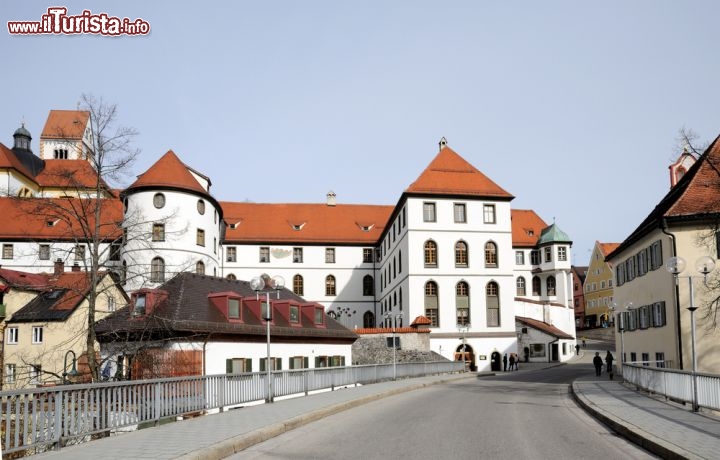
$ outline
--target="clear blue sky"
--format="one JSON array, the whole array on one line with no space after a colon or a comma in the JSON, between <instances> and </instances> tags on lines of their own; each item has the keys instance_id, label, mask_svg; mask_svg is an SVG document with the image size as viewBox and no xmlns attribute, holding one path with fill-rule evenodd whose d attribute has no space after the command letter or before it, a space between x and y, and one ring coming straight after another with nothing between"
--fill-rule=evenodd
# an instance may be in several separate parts
<instances>
[{"instance_id":1,"label":"clear blue sky","mask_svg":"<svg viewBox=\"0 0 720 460\"><path fill-rule=\"evenodd\" d=\"M574 264L587 265L593 242L622 242L669 189L668 165L676 156L677 130L687 126L708 142L720 133L718 1L632 1L582 2L574 1L352 1L209 1L188 3L166 1L76 2L5 0L0 8L4 29L0 35L3 64L0 142L12 146L12 133L24 118L36 144L49 109L74 109L82 92L119 104L121 122L140 131L136 144L143 151L133 173L140 173L171 148L189 165L212 177L214 196L220 200L268 202L322 202L332 189L341 203L395 204L403 191L436 155L438 140L445 135L451 147L513 195L515 209L533 209L548 223L556 222L573 240ZM152 30L149 36L10 36L5 21L38 20L49 6L63 5L74 15L83 10L150 22Z\"/></svg>"}]
</instances>

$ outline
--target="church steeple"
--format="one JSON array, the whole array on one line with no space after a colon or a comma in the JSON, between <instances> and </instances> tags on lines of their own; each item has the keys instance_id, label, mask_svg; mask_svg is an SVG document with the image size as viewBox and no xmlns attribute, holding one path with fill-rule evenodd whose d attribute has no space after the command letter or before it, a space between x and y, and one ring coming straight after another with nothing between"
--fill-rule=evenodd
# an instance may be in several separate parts
<instances>
[{"instance_id":1,"label":"church steeple","mask_svg":"<svg viewBox=\"0 0 720 460\"><path fill-rule=\"evenodd\" d=\"M26 123L22 122L21 127L16 130L13 135L14 139L14 143L13 150L21 150L25 151L32 152L31 147L31 141L32 137L30 132L25 128L25 124Z\"/></svg>"}]
</instances>

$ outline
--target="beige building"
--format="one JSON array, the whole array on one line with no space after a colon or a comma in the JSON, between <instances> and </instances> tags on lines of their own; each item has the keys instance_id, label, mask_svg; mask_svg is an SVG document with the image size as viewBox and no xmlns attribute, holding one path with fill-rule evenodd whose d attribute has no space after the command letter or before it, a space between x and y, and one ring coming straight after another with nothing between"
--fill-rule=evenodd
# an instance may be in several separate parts
<instances>
[{"instance_id":1,"label":"beige building","mask_svg":"<svg viewBox=\"0 0 720 460\"><path fill-rule=\"evenodd\" d=\"M0 303L5 304L4 337L2 352L2 389L14 389L63 383L63 373L70 373L74 365L80 374L77 381L88 375L86 352L86 341L90 284L90 273L78 271L65 271L61 263L54 274L33 274L0 268ZM96 316L98 320L118 308L124 307L128 302L127 296L110 275L103 274L97 289Z\"/></svg>"},{"instance_id":2,"label":"beige building","mask_svg":"<svg viewBox=\"0 0 720 460\"><path fill-rule=\"evenodd\" d=\"M692 334L690 305L695 306L697 371L720 374L720 330L715 323L720 282L720 269L712 270L705 279L698 269L712 268L708 260L718 258L718 246L720 215L720 144L717 138L701 157L684 174L633 233L607 256L607 261L614 266L615 276L614 296L616 304L616 334L617 350L623 350L625 362L638 362L652 366L664 366L688 370L692 368ZM670 259L677 256L684 259L686 267L671 263ZM667 265L676 266L680 269L677 278L668 270ZM691 282L694 293L691 304ZM697 261L703 262L698 268Z\"/></svg>"},{"instance_id":3,"label":"beige building","mask_svg":"<svg viewBox=\"0 0 720 460\"><path fill-rule=\"evenodd\" d=\"M613 302L613 281L614 275L612 267L605 259L607 255L619 246L619 243L601 243L596 240L583 285L585 305L585 320L584 327L588 328L601 327L608 327L611 322L611 317L610 308Z\"/></svg>"}]
</instances>

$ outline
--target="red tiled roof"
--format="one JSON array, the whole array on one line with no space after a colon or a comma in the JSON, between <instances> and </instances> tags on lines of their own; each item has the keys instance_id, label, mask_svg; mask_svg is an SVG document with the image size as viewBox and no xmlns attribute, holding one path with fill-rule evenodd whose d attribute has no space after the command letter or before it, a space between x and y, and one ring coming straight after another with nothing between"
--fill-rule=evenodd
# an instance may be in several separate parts
<instances>
[{"instance_id":1,"label":"red tiled roof","mask_svg":"<svg viewBox=\"0 0 720 460\"><path fill-rule=\"evenodd\" d=\"M0 279L4 280L8 285L21 288L32 289L37 289L46 287L48 283L48 275L43 273L39 274L34 273L30 273L8 269L0 268Z\"/></svg>"},{"instance_id":2,"label":"red tiled roof","mask_svg":"<svg viewBox=\"0 0 720 460\"><path fill-rule=\"evenodd\" d=\"M599 243L598 241L598 244L600 251L603 256L606 256L620 246L620 243Z\"/></svg>"},{"instance_id":3,"label":"red tiled roof","mask_svg":"<svg viewBox=\"0 0 720 460\"><path fill-rule=\"evenodd\" d=\"M512 241L513 247L532 247L536 246L542 231L548 225L532 210L516 210L511 210L512 232Z\"/></svg>"},{"instance_id":4,"label":"red tiled roof","mask_svg":"<svg viewBox=\"0 0 720 460\"><path fill-rule=\"evenodd\" d=\"M190 171L190 168L182 162L171 149L155 163L144 173L139 176L136 181L127 188L127 190L150 187L167 187L193 191L209 196L209 194L194 177Z\"/></svg>"},{"instance_id":5,"label":"red tiled roof","mask_svg":"<svg viewBox=\"0 0 720 460\"><path fill-rule=\"evenodd\" d=\"M414 193L440 195L468 195L510 199L515 198L491 180L450 148L444 147L415 181L406 189L406 193Z\"/></svg>"},{"instance_id":6,"label":"red tiled roof","mask_svg":"<svg viewBox=\"0 0 720 460\"><path fill-rule=\"evenodd\" d=\"M12 150L8 148L4 145L0 143L0 169L13 169L17 171L23 175L28 179L33 180L33 175L27 169L17 158L15 154Z\"/></svg>"},{"instance_id":7,"label":"red tiled roof","mask_svg":"<svg viewBox=\"0 0 720 460\"><path fill-rule=\"evenodd\" d=\"M82 139L91 113L87 111L67 110L51 110L49 114L41 135L41 139Z\"/></svg>"},{"instance_id":8,"label":"red tiled roof","mask_svg":"<svg viewBox=\"0 0 720 460\"><path fill-rule=\"evenodd\" d=\"M432 321L426 317L422 315L421 315L417 317L412 321L411 326L424 326L432 324Z\"/></svg>"},{"instance_id":9,"label":"red tiled roof","mask_svg":"<svg viewBox=\"0 0 720 460\"><path fill-rule=\"evenodd\" d=\"M359 328L352 331L358 335L379 334L393 333L393 328ZM395 328L394 331L396 334L409 333L428 333L432 332L428 329L419 329L412 327L404 327L400 328Z\"/></svg>"},{"instance_id":10,"label":"red tiled roof","mask_svg":"<svg viewBox=\"0 0 720 460\"><path fill-rule=\"evenodd\" d=\"M516 316L515 319L520 322L528 326L545 333L553 336L560 339L573 339L574 337L555 327L547 323L537 320L529 318Z\"/></svg>"},{"instance_id":11,"label":"red tiled roof","mask_svg":"<svg viewBox=\"0 0 720 460\"><path fill-rule=\"evenodd\" d=\"M224 218L228 225L225 238L225 244L251 242L360 243L373 244L378 240L394 207L392 206L340 204L333 206L322 204L269 204L221 202ZM362 227L371 226L366 232Z\"/></svg>"},{"instance_id":12,"label":"red tiled roof","mask_svg":"<svg viewBox=\"0 0 720 460\"><path fill-rule=\"evenodd\" d=\"M0 216L3 216L3 222L0 226L0 238L6 240L20 239L45 240L70 240L87 237L82 231L82 223L78 217L90 224L90 228L94 228L94 206L95 200L34 198L15 199L11 198L0 198ZM118 224L123 218L122 202L115 199L106 199L99 202L102 207L100 232L103 239L115 239L122 235L122 231Z\"/></svg>"},{"instance_id":13,"label":"red tiled roof","mask_svg":"<svg viewBox=\"0 0 720 460\"><path fill-rule=\"evenodd\" d=\"M90 163L86 160L61 160L53 159L45 161L45 168L37 175L36 179L38 184L43 187L49 187L68 188L72 190L79 188L88 188L92 189L96 187L97 173ZM101 180L103 188L109 191L111 189Z\"/></svg>"}]
</instances>

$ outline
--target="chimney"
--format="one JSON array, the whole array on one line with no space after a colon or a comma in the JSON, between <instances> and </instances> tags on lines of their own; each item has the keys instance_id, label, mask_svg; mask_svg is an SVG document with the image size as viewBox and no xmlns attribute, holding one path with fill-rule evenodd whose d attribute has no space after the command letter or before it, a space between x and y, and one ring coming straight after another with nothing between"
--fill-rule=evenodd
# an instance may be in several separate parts
<instances>
[{"instance_id":1,"label":"chimney","mask_svg":"<svg viewBox=\"0 0 720 460\"><path fill-rule=\"evenodd\" d=\"M445 137L442 137L439 143L439 150L441 150L447 146L447 141Z\"/></svg>"},{"instance_id":2,"label":"chimney","mask_svg":"<svg viewBox=\"0 0 720 460\"><path fill-rule=\"evenodd\" d=\"M80 268L79 263L74 263L71 270L73 271L71 272L80 272Z\"/></svg>"},{"instance_id":3,"label":"chimney","mask_svg":"<svg viewBox=\"0 0 720 460\"><path fill-rule=\"evenodd\" d=\"M331 191L327 193L327 203L326 201L327 206L336 206L336 194L332 191Z\"/></svg>"},{"instance_id":4,"label":"chimney","mask_svg":"<svg viewBox=\"0 0 720 460\"><path fill-rule=\"evenodd\" d=\"M54 276L58 276L64 272L64 262L59 258L55 261L54 266Z\"/></svg>"}]
</instances>

